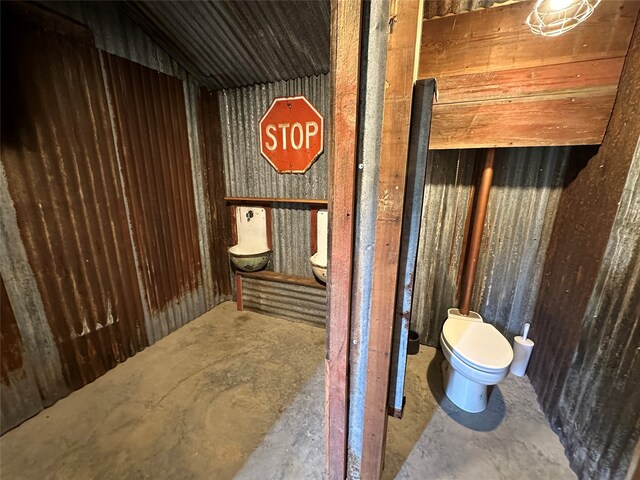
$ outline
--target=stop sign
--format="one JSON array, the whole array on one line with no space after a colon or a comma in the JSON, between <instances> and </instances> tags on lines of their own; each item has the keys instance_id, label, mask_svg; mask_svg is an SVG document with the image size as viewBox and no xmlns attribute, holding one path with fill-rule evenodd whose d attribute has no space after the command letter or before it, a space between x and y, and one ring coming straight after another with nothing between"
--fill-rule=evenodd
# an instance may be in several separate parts
<instances>
[{"instance_id":1,"label":"stop sign","mask_svg":"<svg viewBox=\"0 0 640 480\"><path fill-rule=\"evenodd\" d=\"M276 98L260 121L260 146L262 156L280 173L305 173L322 152L324 131L323 118L310 102L303 96Z\"/></svg>"}]
</instances>

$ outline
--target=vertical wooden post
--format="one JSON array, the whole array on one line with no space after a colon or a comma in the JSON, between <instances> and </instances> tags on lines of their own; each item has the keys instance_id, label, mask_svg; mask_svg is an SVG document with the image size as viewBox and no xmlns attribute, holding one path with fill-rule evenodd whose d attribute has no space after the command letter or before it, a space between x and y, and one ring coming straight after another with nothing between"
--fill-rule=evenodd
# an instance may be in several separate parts
<instances>
[{"instance_id":1,"label":"vertical wooden post","mask_svg":"<svg viewBox=\"0 0 640 480\"><path fill-rule=\"evenodd\" d=\"M368 479L380 478L383 464L387 419L387 402L396 289L388 287L397 283L406 174L413 86L415 80L422 19L422 1L390 0L389 30L383 111L378 193L378 205L371 299L369 344L368 351L361 478Z\"/></svg>"},{"instance_id":2,"label":"vertical wooden post","mask_svg":"<svg viewBox=\"0 0 640 480\"><path fill-rule=\"evenodd\" d=\"M239 311L243 311L243 305L242 282L242 277L237 271L234 276L235 278L236 296L236 300L237 310Z\"/></svg>"},{"instance_id":3,"label":"vertical wooden post","mask_svg":"<svg viewBox=\"0 0 640 480\"><path fill-rule=\"evenodd\" d=\"M236 210L236 206L234 205L230 205L229 207L231 227L231 242L232 240L231 246L235 246L238 242L237 229Z\"/></svg>"},{"instance_id":4,"label":"vertical wooden post","mask_svg":"<svg viewBox=\"0 0 640 480\"><path fill-rule=\"evenodd\" d=\"M332 128L329 134L329 228L330 232L327 292L328 311L327 328L327 352L325 368L325 477L332 480L343 480L346 474L348 409L348 367L351 301L356 155L361 23L362 5L360 0L331 1L331 103L333 119Z\"/></svg>"}]
</instances>

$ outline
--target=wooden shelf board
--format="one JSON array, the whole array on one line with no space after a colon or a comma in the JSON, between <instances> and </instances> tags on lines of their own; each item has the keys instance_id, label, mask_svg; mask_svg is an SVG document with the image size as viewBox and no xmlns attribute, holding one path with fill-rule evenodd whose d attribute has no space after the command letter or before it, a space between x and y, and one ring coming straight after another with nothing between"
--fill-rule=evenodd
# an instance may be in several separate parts
<instances>
[{"instance_id":1,"label":"wooden shelf board","mask_svg":"<svg viewBox=\"0 0 640 480\"><path fill-rule=\"evenodd\" d=\"M246 272L238 271L237 273L242 277L262 280L274 282L306 286L325 290L326 286L318 282L315 278L300 276L288 275L277 272L268 271Z\"/></svg>"},{"instance_id":2,"label":"wooden shelf board","mask_svg":"<svg viewBox=\"0 0 640 480\"><path fill-rule=\"evenodd\" d=\"M311 199L289 198L273 198L251 197L224 197L224 200L229 203L234 203L238 204L249 203L261 204L268 203L294 203L299 204L322 205L327 205L329 201L321 199Z\"/></svg>"}]
</instances>

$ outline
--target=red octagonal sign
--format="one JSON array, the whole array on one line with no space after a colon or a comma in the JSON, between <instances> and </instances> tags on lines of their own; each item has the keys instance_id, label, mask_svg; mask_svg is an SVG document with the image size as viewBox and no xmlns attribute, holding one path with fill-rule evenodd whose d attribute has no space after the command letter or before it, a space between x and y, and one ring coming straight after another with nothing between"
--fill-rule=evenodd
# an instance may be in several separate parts
<instances>
[{"instance_id":1,"label":"red octagonal sign","mask_svg":"<svg viewBox=\"0 0 640 480\"><path fill-rule=\"evenodd\" d=\"M303 96L276 98L260 121L260 146L262 156L280 173L305 173L322 152L324 131L323 118L310 102Z\"/></svg>"}]
</instances>

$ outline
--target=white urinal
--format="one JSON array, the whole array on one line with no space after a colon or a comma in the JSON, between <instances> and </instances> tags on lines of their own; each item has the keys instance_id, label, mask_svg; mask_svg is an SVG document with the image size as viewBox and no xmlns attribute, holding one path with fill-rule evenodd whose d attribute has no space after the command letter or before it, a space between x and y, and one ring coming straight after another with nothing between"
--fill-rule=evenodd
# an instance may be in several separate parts
<instances>
[{"instance_id":1,"label":"white urinal","mask_svg":"<svg viewBox=\"0 0 640 480\"><path fill-rule=\"evenodd\" d=\"M240 270L250 272L259 270L265 267L269 260L270 252L267 236L267 221L265 208L261 207L241 206L236 207L236 226L238 243L228 249L230 257L234 265Z\"/></svg>"},{"instance_id":2,"label":"white urinal","mask_svg":"<svg viewBox=\"0 0 640 480\"><path fill-rule=\"evenodd\" d=\"M328 210L320 210L317 214L317 252L309 259L314 273L318 279L325 283L327 279L327 263L328 241Z\"/></svg>"}]
</instances>

